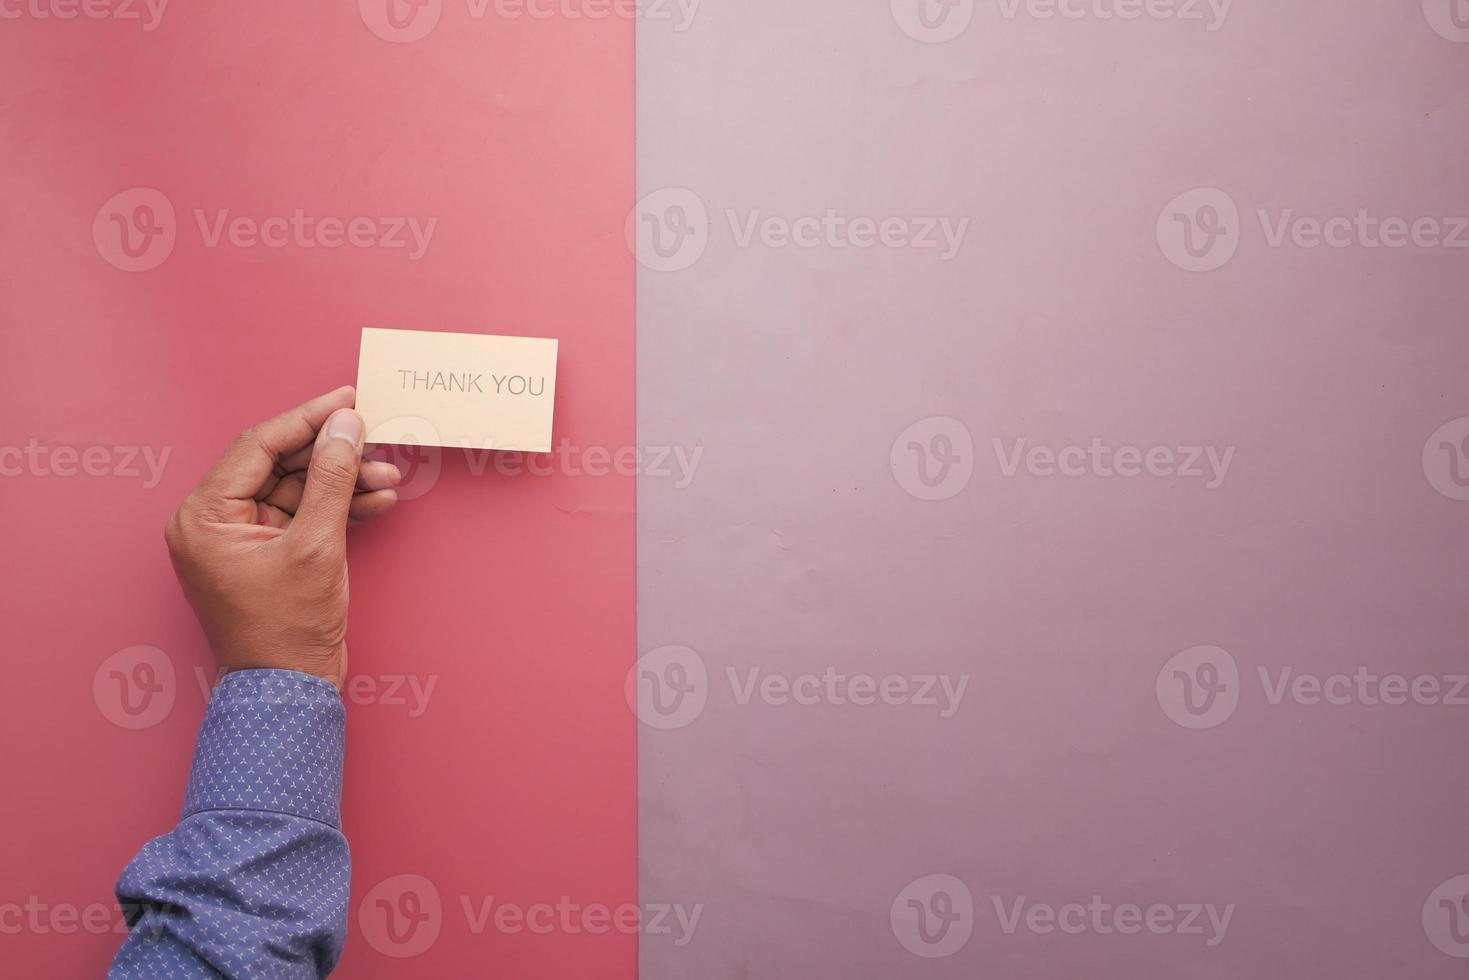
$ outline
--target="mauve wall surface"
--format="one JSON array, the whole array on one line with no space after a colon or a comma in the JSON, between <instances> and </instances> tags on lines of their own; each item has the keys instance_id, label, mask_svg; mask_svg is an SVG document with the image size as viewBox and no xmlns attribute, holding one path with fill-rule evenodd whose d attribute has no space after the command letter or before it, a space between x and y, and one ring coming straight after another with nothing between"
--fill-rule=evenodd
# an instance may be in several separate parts
<instances>
[{"instance_id":1,"label":"mauve wall surface","mask_svg":"<svg viewBox=\"0 0 1469 980\"><path fill-rule=\"evenodd\" d=\"M707 2L686 22L643 20L638 39L639 440L698 461L639 478L639 779L641 896L698 923L642 936L644 980L747 978L1448 978L1469 954L1465 572L1469 570L1469 246L1464 158L1469 146L1469 5L1459 0L1314 4L1207 3Z\"/></svg>"}]
</instances>

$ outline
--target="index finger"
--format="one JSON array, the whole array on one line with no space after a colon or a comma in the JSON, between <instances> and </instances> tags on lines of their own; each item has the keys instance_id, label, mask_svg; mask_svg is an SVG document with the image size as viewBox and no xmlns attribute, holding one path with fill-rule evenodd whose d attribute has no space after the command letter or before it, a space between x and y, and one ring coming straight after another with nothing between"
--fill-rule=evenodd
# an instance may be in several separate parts
<instances>
[{"instance_id":1,"label":"index finger","mask_svg":"<svg viewBox=\"0 0 1469 980\"><path fill-rule=\"evenodd\" d=\"M231 445L201 480L199 488L207 494L222 499L252 499L272 474L279 459L312 443L320 427L335 411L355 405L355 389L351 386L343 386L245 430Z\"/></svg>"}]
</instances>

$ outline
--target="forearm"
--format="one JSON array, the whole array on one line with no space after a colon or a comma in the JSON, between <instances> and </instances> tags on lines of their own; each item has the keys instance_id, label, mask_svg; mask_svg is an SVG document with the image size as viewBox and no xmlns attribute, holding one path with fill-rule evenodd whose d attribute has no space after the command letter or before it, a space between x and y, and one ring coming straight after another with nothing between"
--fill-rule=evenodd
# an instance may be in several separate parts
<instances>
[{"instance_id":1,"label":"forearm","mask_svg":"<svg viewBox=\"0 0 1469 980\"><path fill-rule=\"evenodd\" d=\"M172 832L148 842L120 877L117 890L131 929L108 975L115 978L198 977L255 977L310 978L325 976L337 962L345 934L350 858L339 820L344 718L339 692L327 681L291 671L249 670L226 674L212 698L200 733L181 821Z\"/></svg>"}]
</instances>

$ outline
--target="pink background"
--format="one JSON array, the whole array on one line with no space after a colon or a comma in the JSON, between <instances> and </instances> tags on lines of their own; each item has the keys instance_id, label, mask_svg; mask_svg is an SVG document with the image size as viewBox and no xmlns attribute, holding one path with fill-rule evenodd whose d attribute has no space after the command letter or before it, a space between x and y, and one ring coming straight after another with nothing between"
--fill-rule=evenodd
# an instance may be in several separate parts
<instances>
[{"instance_id":1,"label":"pink background","mask_svg":"<svg viewBox=\"0 0 1469 980\"><path fill-rule=\"evenodd\" d=\"M477 20L451 2L433 31L417 43L393 44L372 34L354 3L275 3L170 6L156 32L132 22L22 18L0 22L0 201L0 444L171 449L159 486L121 475L61 477L32 471L4 478L6 679L0 687L0 731L7 747L0 807L0 905L43 904L43 928L0 933L0 973L15 976L101 976L121 937L78 927L75 910L110 901L114 879L142 842L175 822L203 701L194 676L208 655L172 577L160 533L164 520L219 450L243 426L355 378L358 330L366 324L560 337L556 439L613 449L633 444L632 262L620 235L632 192L632 25L625 20ZM383 686L350 706L344 821L353 851L353 908L342 976L472 976L489 967L513 977L631 977L634 936L472 933L460 896L519 904L635 902L634 721L622 700L623 675L634 654L634 482L630 476L476 476L464 456L450 452L388 519L352 532L351 668ZM420 216L440 219L426 256L409 262L404 250L205 247L193 210L248 215ZM105 262L92 241L93 216L114 194L136 186L161 190L177 210L177 248L156 270L128 274ZM174 707L153 727L121 729L93 696L93 678L109 655L141 644L161 648L171 666ZM435 887L444 909L438 939L414 960L383 955L383 925L357 913L370 888L397 875L420 875ZM387 695L395 673L437 685L419 718Z\"/></svg>"}]
</instances>

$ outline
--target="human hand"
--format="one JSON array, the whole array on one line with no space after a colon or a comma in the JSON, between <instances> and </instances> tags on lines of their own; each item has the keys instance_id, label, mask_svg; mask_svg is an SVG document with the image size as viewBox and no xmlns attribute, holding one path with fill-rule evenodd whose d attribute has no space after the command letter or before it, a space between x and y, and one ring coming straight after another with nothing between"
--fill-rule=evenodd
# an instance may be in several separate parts
<instances>
[{"instance_id":1,"label":"human hand","mask_svg":"<svg viewBox=\"0 0 1469 980\"><path fill-rule=\"evenodd\" d=\"M168 522L165 536L178 579L204 631L221 671L256 668L286 668L322 677L340 688L345 677L348 592L345 534L347 523L370 519L394 506L401 475L391 462L362 461L363 422L354 410L355 390L345 386L244 431L213 466Z\"/></svg>"}]
</instances>

